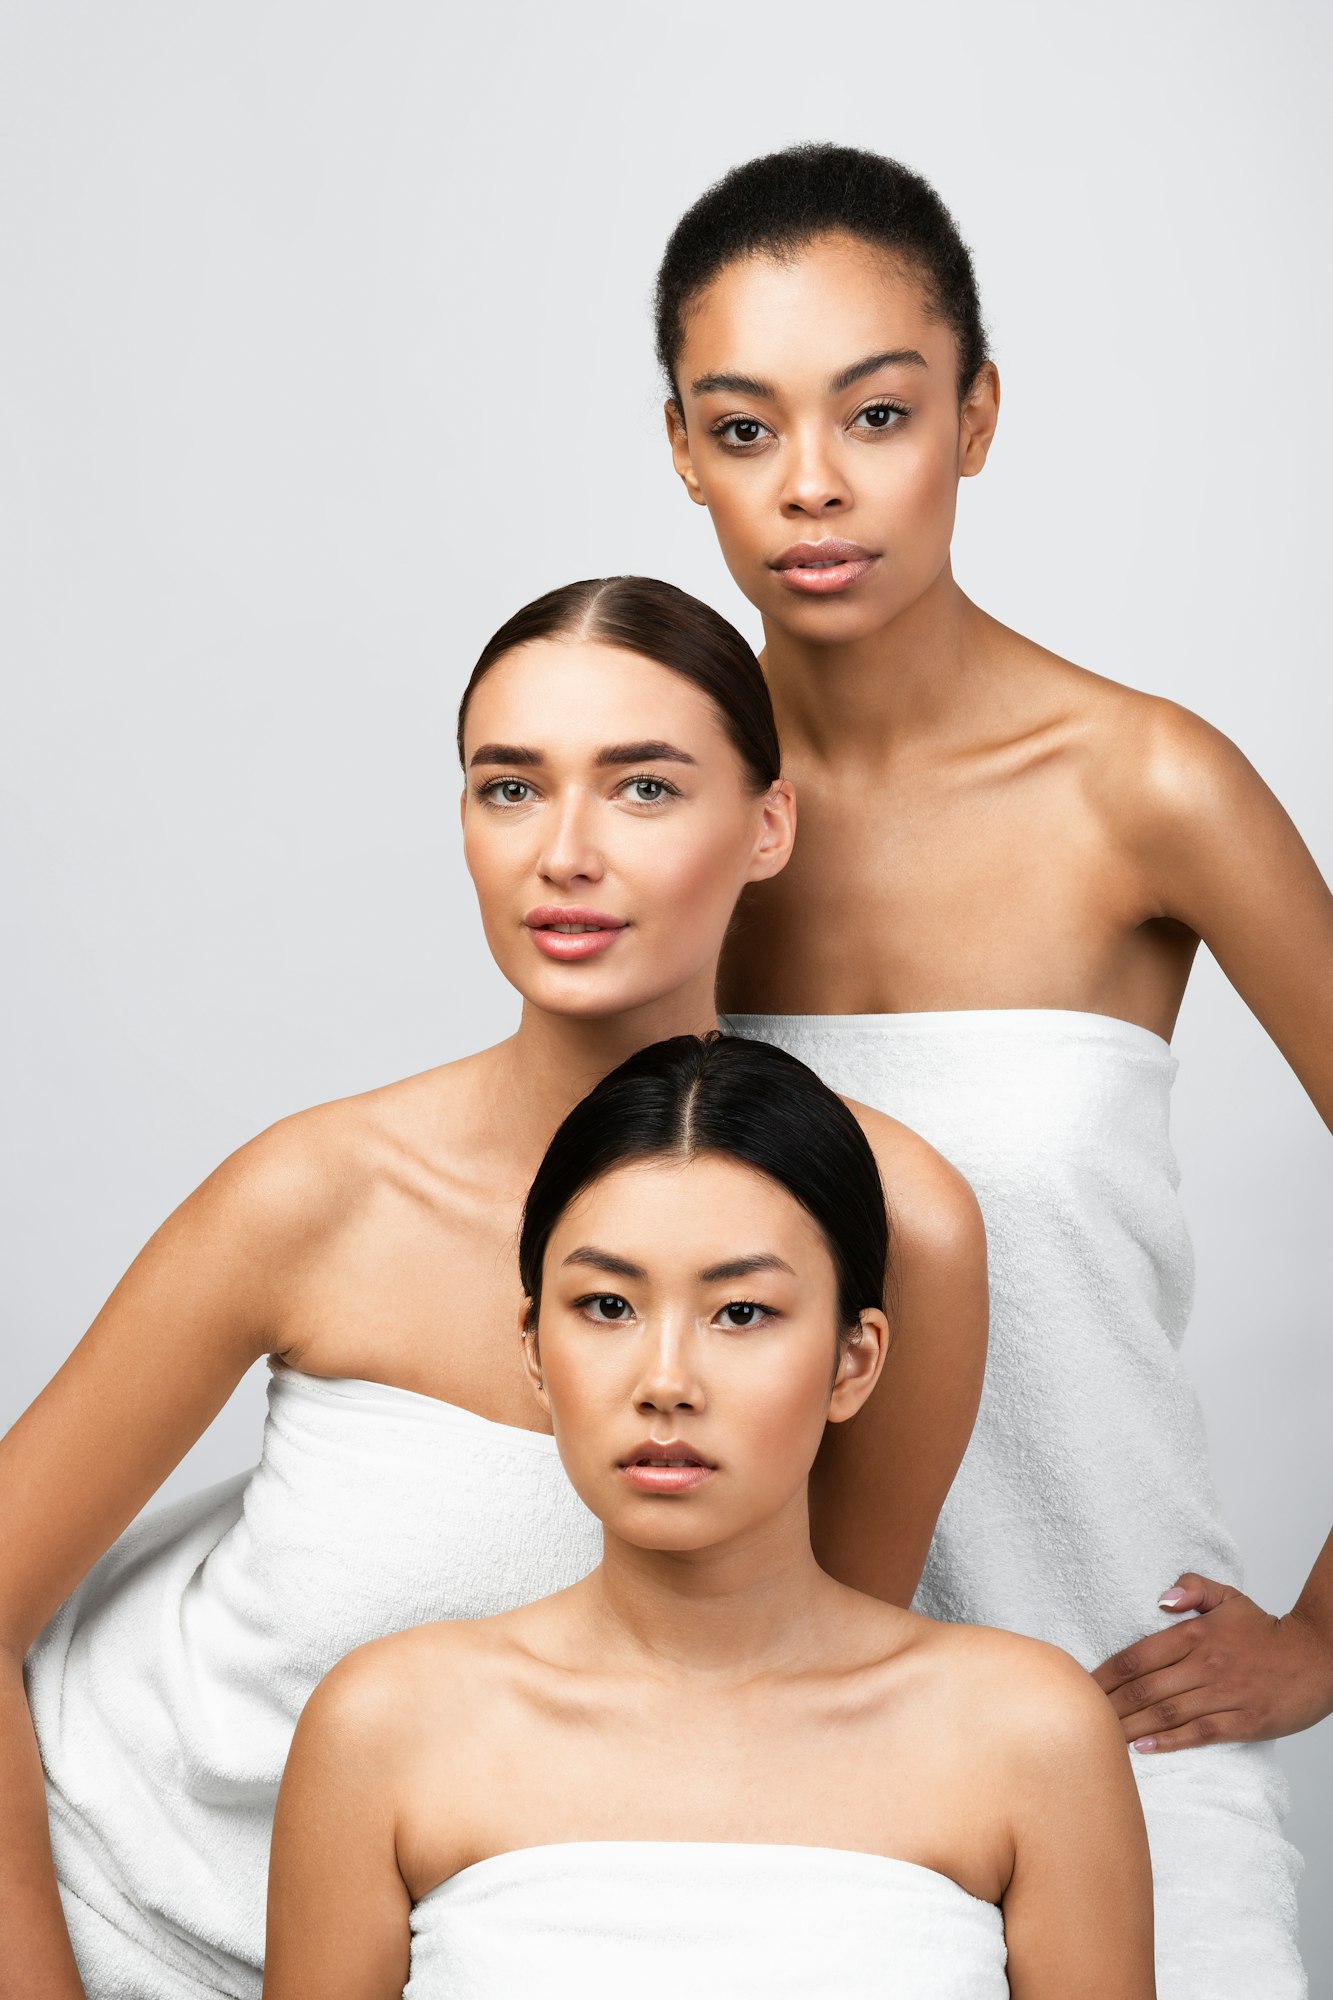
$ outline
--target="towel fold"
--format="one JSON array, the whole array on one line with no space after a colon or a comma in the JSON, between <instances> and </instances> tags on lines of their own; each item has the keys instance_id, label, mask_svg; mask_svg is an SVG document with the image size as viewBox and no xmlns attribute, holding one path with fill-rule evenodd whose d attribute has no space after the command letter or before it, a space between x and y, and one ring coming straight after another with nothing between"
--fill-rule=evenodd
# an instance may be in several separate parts
<instances>
[{"instance_id":1,"label":"towel fold","mask_svg":"<svg viewBox=\"0 0 1333 2000\"><path fill-rule=\"evenodd\" d=\"M41 1636L27 1659L28 1693L46 1773L54 1858L88 2000L188 2000L200 1995L258 2000L261 1985L268 1853L277 1788L299 1711L322 1675L355 1645L431 1619L490 1615L570 1585L600 1559L601 1529L570 1488L551 1438L496 1423L435 1399L374 1383L326 1380L275 1368L260 1464L252 1471L140 1520L102 1559Z\"/></svg>"},{"instance_id":2,"label":"towel fold","mask_svg":"<svg viewBox=\"0 0 1333 2000\"><path fill-rule=\"evenodd\" d=\"M545 2000L671 2000L689 1992L742 2000L963 2000L1002 2000L1009 1992L1001 1913L930 1869L869 1854L817 1847L681 1842L590 1842L537 1847L504 1854L464 1869L419 1902L413 1911L411 1977L403 2000L506 2000L538 1986Z\"/></svg>"},{"instance_id":3,"label":"towel fold","mask_svg":"<svg viewBox=\"0 0 1333 2000\"><path fill-rule=\"evenodd\" d=\"M1061 1645L1089 1668L1171 1620L1156 1600L1183 1570L1240 1585L1240 1556L1218 1513L1200 1407L1179 1355L1192 1301L1193 1263L1169 1129L1170 1088L1178 1065L1164 1040L1139 1026L1100 1015L1056 1010L999 1010L856 1016L734 1016L727 1026L789 1049L841 1093L891 1114L928 1139L973 1185L986 1222L990 1263L991 1337L985 1385L973 1438L941 1515L915 1605L932 1617L1004 1627ZM1267 1746L1228 1746L1132 1760L1147 1814L1156 1878L1159 2000L1299 2000L1305 1989L1295 1944L1295 1887L1300 1859L1279 1832L1286 1791Z\"/></svg>"}]
</instances>

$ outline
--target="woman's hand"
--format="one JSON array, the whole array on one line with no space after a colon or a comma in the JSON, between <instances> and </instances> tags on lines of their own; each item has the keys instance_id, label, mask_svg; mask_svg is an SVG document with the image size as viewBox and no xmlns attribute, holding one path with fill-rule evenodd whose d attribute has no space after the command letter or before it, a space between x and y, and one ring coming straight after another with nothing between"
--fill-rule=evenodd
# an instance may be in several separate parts
<instances>
[{"instance_id":1,"label":"woman's hand","mask_svg":"<svg viewBox=\"0 0 1333 2000\"><path fill-rule=\"evenodd\" d=\"M1110 1698L1128 1743L1141 1754L1172 1751L1213 1743L1265 1740L1300 1732L1333 1712L1333 1635L1307 1610L1299 1605L1283 1618L1268 1614L1238 1589L1186 1572L1159 1602L1174 1614L1197 1613L1109 1658L1093 1675Z\"/></svg>"}]
</instances>

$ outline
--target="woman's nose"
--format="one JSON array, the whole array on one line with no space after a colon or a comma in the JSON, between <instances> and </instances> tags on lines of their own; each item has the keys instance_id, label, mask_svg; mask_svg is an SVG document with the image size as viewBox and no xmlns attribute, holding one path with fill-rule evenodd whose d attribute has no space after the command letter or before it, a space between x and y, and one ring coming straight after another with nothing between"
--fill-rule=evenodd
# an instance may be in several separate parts
<instances>
[{"instance_id":1,"label":"woman's nose","mask_svg":"<svg viewBox=\"0 0 1333 2000\"><path fill-rule=\"evenodd\" d=\"M592 882L600 879L604 871L604 862L596 840L592 814L588 801L571 795L558 802L554 812L545 822L542 849L538 859L538 871L543 878L555 884L564 885L582 881Z\"/></svg>"},{"instance_id":2,"label":"woman's nose","mask_svg":"<svg viewBox=\"0 0 1333 2000\"><path fill-rule=\"evenodd\" d=\"M696 1343L681 1329L664 1327L650 1334L645 1344L642 1369L635 1393L636 1408L645 1412L652 1410L667 1414L682 1410L700 1411L705 1399L697 1367Z\"/></svg>"},{"instance_id":3,"label":"woman's nose","mask_svg":"<svg viewBox=\"0 0 1333 2000\"><path fill-rule=\"evenodd\" d=\"M821 517L833 512L845 511L851 502L852 495L834 442L822 427L794 434L788 444L784 458L781 509L787 517Z\"/></svg>"}]
</instances>

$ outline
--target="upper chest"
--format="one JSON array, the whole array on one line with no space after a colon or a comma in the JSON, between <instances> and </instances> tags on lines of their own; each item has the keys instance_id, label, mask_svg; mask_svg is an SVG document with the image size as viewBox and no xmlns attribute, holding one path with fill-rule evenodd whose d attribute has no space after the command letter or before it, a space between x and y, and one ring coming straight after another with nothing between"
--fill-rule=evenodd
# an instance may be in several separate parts
<instances>
[{"instance_id":1,"label":"upper chest","mask_svg":"<svg viewBox=\"0 0 1333 2000\"><path fill-rule=\"evenodd\" d=\"M520 1335L523 1299L515 1258L521 1205L515 1195L490 1193L468 1182L463 1162L444 1175L384 1176L292 1282L284 1318L284 1353L296 1366L317 1374L373 1379L459 1405L497 1422L540 1431L550 1429L524 1370Z\"/></svg>"},{"instance_id":2,"label":"upper chest","mask_svg":"<svg viewBox=\"0 0 1333 2000\"><path fill-rule=\"evenodd\" d=\"M993 756L938 769L887 766L881 775L797 771L798 830L793 856L783 873L748 890L724 960L722 1000L728 1010L771 1012L895 1012L1004 1007L1091 1008L1145 1020L1157 1010L1157 985L1164 1014L1180 974L1173 941L1144 925L1149 912L1142 873L1084 766L1071 756Z\"/></svg>"},{"instance_id":3,"label":"upper chest","mask_svg":"<svg viewBox=\"0 0 1333 2000\"><path fill-rule=\"evenodd\" d=\"M1003 1816L984 1759L956 1727L932 1726L916 1702L876 1709L859 1701L771 1705L630 1702L559 1713L558 1704L530 1723L484 1735L469 1747L461 1770L456 1745L450 1749L451 1806L437 1813L431 1785L413 1839L424 1880L486 1854L539 1843L610 1840L735 1841L861 1848L943 1869L986 1897L998 1893L1007 1855Z\"/></svg>"}]
</instances>

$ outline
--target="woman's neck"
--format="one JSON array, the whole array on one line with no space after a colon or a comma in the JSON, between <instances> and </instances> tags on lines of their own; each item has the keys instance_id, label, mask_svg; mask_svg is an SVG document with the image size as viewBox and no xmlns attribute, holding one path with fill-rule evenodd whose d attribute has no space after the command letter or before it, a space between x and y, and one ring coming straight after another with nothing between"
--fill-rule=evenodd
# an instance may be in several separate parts
<instances>
[{"instance_id":1,"label":"woman's neck","mask_svg":"<svg viewBox=\"0 0 1333 2000\"><path fill-rule=\"evenodd\" d=\"M594 1017L550 1013L525 1002L517 1032L488 1052L491 1073L487 1080L494 1104L494 1127L497 1144L520 1161L527 1181L556 1129L567 1114L604 1076L638 1049L678 1034L702 1034L718 1027L714 997L715 967L702 976L672 993L619 1014Z\"/></svg>"},{"instance_id":2,"label":"woman's neck","mask_svg":"<svg viewBox=\"0 0 1333 2000\"><path fill-rule=\"evenodd\" d=\"M847 1593L817 1565L810 1543L808 1513L803 1489L787 1510L751 1533L723 1546L688 1552L645 1550L606 1533L602 1563L581 1587L596 1622L599 1656L620 1654L650 1670L733 1681L802 1667L829 1632L828 1607Z\"/></svg>"},{"instance_id":3,"label":"woman's neck","mask_svg":"<svg viewBox=\"0 0 1333 2000\"><path fill-rule=\"evenodd\" d=\"M880 763L890 749L914 742L946 740L975 722L977 683L990 649L985 642L1004 630L963 595L947 564L932 585L886 627L848 644L817 644L766 621L764 663L784 746L828 763Z\"/></svg>"}]
</instances>

